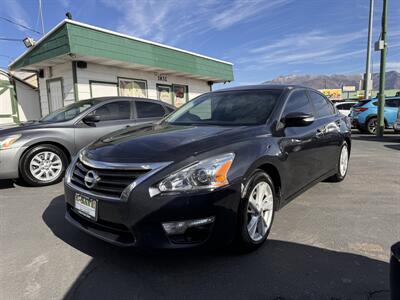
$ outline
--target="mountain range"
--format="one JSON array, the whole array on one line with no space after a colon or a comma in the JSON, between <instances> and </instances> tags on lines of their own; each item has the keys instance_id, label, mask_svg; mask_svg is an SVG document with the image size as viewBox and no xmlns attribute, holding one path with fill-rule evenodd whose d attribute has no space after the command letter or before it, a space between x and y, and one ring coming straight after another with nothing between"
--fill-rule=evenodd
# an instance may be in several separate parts
<instances>
[{"instance_id":1,"label":"mountain range","mask_svg":"<svg viewBox=\"0 0 400 300\"><path fill-rule=\"evenodd\" d=\"M272 80L264 82L270 84L296 84L310 87L316 89L325 89L323 88L334 89L340 88L343 86L355 86L357 91L359 89L360 81L363 77L360 75L347 75L335 74L333 75L294 75L280 76ZM396 71L390 71L386 73L386 80L385 89L400 89L400 73ZM378 91L379 87L379 73L373 73L373 89Z\"/></svg>"}]
</instances>

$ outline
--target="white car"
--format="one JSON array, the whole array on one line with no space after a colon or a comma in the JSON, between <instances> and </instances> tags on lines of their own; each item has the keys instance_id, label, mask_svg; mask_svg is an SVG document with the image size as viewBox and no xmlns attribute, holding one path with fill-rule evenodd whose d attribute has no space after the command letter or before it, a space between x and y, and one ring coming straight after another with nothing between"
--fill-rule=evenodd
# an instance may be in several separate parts
<instances>
[{"instance_id":1,"label":"white car","mask_svg":"<svg viewBox=\"0 0 400 300\"><path fill-rule=\"evenodd\" d=\"M339 111L341 113L346 116L349 116L351 111L351 107L357 103L359 102L355 101L347 101L345 102L339 102L334 104L335 106Z\"/></svg>"}]
</instances>

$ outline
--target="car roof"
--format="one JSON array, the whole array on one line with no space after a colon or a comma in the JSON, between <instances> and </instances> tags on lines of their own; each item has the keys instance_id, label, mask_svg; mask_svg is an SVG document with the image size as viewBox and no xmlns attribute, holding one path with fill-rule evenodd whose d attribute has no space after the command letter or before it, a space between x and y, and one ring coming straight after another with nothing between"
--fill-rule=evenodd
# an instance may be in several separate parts
<instances>
[{"instance_id":1,"label":"car roof","mask_svg":"<svg viewBox=\"0 0 400 300\"><path fill-rule=\"evenodd\" d=\"M315 89L299 85L279 84L260 84L258 85L249 85L233 87L214 91L215 93L229 91L236 91L257 90L278 90L282 91L286 89L303 88L313 90Z\"/></svg>"}]
</instances>

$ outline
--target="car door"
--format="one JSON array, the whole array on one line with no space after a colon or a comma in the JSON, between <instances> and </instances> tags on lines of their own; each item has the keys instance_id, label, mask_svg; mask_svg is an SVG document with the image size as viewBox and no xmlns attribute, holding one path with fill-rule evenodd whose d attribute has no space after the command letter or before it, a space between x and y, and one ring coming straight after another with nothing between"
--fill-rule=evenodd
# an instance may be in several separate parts
<instances>
[{"instance_id":1,"label":"car door","mask_svg":"<svg viewBox=\"0 0 400 300\"><path fill-rule=\"evenodd\" d=\"M121 129L130 125L134 125L134 121L132 111L133 101L129 100L119 100L117 101L107 102L97 107L87 115L95 115L101 117L98 122L88 124L81 120L75 126L75 146L77 151L79 150L88 144L111 132Z\"/></svg>"},{"instance_id":2,"label":"car door","mask_svg":"<svg viewBox=\"0 0 400 300\"><path fill-rule=\"evenodd\" d=\"M340 120L341 116L337 114L332 103L321 94L311 90L307 91L313 106L314 106L315 116L314 126L316 127L315 140L315 144L317 148L316 158L319 165L318 173L320 176L336 168L338 152L343 141L342 135L340 133Z\"/></svg>"},{"instance_id":3,"label":"car door","mask_svg":"<svg viewBox=\"0 0 400 300\"><path fill-rule=\"evenodd\" d=\"M307 126L289 127L284 127L284 135L280 141L280 146L283 159L283 163L284 173L287 174L286 187L286 194L283 198L287 198L294 194L302 188L318 177L319 170L318 151L319 153L315 139L315 135L318 127L313 123ZM314 110L308 97L305 90L301 89L292 91L285 103L282 113L282 118L283 122L286 115L290 113L304 113L314 115Z\"/></svg>"},{"instance_id":4,"label":"car door","mask_svg":"<svg viewBox=\"0 0 400 300\"><path fill-rule=\"evenodd\" d=\"M140 124L149 123L155 122L159 120L163 117L168 113L167 111L161 103L151 102L153 101L148 101L136 100L135 103L135 114L136 124Z\"/></svg>"},{"instance_id":5,"label":"car door","mask_svg":"<svg viewBox=\"0 0 400 300\"><path fill-rule=\"evenodd\" d=\"M385 102L385 118L389 126L392 126L395 121L396 121L397 117L397 113L399 109L400 105L400 98L393 98L391 99L387 99Z\"/></svg>"}]
</instances>

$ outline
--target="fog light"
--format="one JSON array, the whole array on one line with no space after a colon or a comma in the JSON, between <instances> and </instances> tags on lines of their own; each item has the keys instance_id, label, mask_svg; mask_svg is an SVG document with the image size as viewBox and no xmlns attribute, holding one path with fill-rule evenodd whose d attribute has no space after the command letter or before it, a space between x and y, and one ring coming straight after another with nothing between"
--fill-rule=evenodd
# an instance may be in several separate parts
<instances>
[{"instance_id":1,"label":"fog light","mask_svg":"<svg viewBox=\"0 0 400 300\"><path fill-rule=\"evenodd\" d=\"M189 220L174 222L163 223L162 225L165 231L168 235L178 235L183 234L185 233L187 229L194 227L206 225L213 223L215 219L215 217L208 217L208 218L192 220Z\"/></svg>"}]
</instances>

